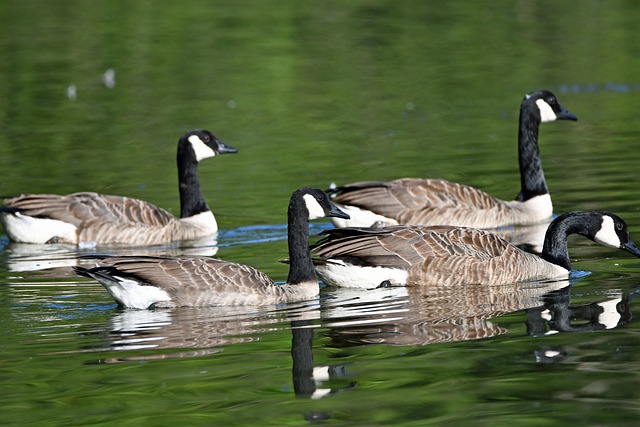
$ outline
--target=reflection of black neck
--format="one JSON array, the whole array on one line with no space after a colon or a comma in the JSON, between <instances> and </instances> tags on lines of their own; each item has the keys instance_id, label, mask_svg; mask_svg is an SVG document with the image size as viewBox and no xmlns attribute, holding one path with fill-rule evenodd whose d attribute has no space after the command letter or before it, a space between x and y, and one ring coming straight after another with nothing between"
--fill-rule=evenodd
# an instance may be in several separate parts
<instances>
[{"instance_id":1,"label":"reflection of black neck","mask_svg":"<svg viewBox=\"0 0 640 427\"><path fill-rule=\"evenodd\" d=\"M198 163L193 149L188 141L181 140L178 145L177 159L178 171L180 200L181 204L181 218L189 217L210 210L202 193L198 173Z\"/></svg>"},{"instance_id":2,"label":"reflection of black neck","mask_svg":"<svg viewBox=\"0 0 640 427\"><path fill-rule=\"evenodd\" d=\"M309 214L301 194L294 192L289 205L288 212L288 245L290 261L290 268L287 283L292 284L297 284L305 282L317 282L317 279L309 250Z\"/></svg>"},{"instance_id":3,"label":"reflection of black neck","mask_svg":"<svg viewBox=\"0 0 640 427\"><path fill-rule=\"evenodd\" d=\"M299 397L309 398L316 390L313 374L314 363L312 346L314 331L310 321L298 321L292 323L292 344L291 351L293 363L292 368L292 375L295 395Z\"/></svg>"},{"instance_id":4,"label":"reflection of black neck","mask_svg":"<svg viewBox=\"0 0 640 427\"><path fill-rule=\"evenodd\" d=\"M521 184L521 190L517 198L518 201L525 201L537 196L548 194L548 191L540 157L538 143L538 131L541 120L539 110L532 100L526 99L521 103L519 122L519 133L518 137L519 155L519 161Z\"/></svg>"},{"instance_id":5,"label":"reflection of black neck","mask_svg":"<svg viewBox=\"0 0 640 427\"><path fill-rule=\"evenodd\" d=\"M571 296L570 288L569 287L545 295L543 306L527 310L527 333L532 336L540 336L551 330L562 332L576 332L604 330L611 326L600 323L600 316L604 311L602 304L607 301L603 301L577 306L570 306ZM624 294L616 306L620 319L617 326L623 325L629 322L631 318L630 303L630 294ZM544 311L545 317L541 316Z\"/></svg>"}]
</instances>

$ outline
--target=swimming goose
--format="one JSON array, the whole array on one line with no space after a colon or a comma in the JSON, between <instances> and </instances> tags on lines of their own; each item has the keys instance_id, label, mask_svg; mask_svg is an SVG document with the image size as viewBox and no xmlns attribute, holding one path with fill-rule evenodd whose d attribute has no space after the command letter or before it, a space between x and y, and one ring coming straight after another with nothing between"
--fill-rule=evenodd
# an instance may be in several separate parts
<instances>
[{"instance_id":1,"label":"swimming goose","mask_svg":"<svg viewBox=\"0 0 640 427\"><path fill-rule=\"evenodd\" d=\"M558 120L578 120L575 116L562 107L553 93L545 90L528 93L521 102L518 139L521 191L514 201L503 201L473 187L438 179L404 178L388 182L358 182L344 185L328 190L334 201L351 216L351 221L331 220L336 227L358 226L367 227L379 221L385 225L403 224L408 225L433 225L442 224L480 228L494 228L508 225L537 223L552 217L552 204L542 168L538 145L538 131L540 123Z\"/></svg>"},{"instance_id":2,"label":"swimming goose","mask_svg":"<svg viewBox=\"0 0 640 427\"><path fill-rule=\"evenodd\" d=\"M88 245L115 243L133 245L150 245L173 241L194 239L215 234L218 229L216 221L201 191L197 168L199 161L219 154L234 153L239 151L225 144L207 130L193 130L184 134L178 141L177 156L181 213L179 220L167 211L147 202L127 197L100 194L92 192L83 192L65 195L45 194L25 194L15 197L4 198L4 207L0 208L0 220L8 237L13 241L25 243L66 243Z\"/></svg>"},{"instance_id":3,"label":"swimming goose","mask_svg":"<svg viewBox=\"0 0 640 427\"><path fill-rule=\"evenodd\" d=\"M554 219L547 230L541 256L525 252L496 235L484 230L451 226L395 226L372 228L350 228L325 230L326 236L312 247L312 254L320 258L316 264L316 270L325 283L338 286L371 288L383 284L411 285L458 284L500 285L526 281L567 278L571 269L567 246L569 234L579 234L605 246L620 249L640 257L640 251L631 239L625 222L616 215L605 212L569 212Z\"/></svg>"},{"instance_id":4,"label":"swimming goose","mask_svg":"<svg viewBox=\"0 0 640 427\"><path fill-rule=\"evenodd\" d=\"M304 187L293 192L288 209L288 241L290 261L290 269L286 285L277 285L263 273L249 266L206 257L103 257L96 268L74 267L75 272L81 276L90 277L100 282L121 306L144 309L153 307L259 305L267 305L311 299L318 295L319 287L308 247L309 220L324 217L336 217L347 218L346 214L337 208L322 190Z\"/></svg>"}]
</instances>

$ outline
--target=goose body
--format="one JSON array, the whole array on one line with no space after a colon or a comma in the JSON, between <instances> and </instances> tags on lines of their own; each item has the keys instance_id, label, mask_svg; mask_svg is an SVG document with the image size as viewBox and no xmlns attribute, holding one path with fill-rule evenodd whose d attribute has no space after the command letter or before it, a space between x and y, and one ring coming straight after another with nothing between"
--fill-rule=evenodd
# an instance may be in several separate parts
<instances>
[{"instance_id":1,"label":"goose body","mask_svg":"<svg viewBox=\"0 0 640 427\"><path fill-rule=\"evenodd\" d=\"M337 219L331 220L336 227L367 227L377 223L388 225L436 225L441 224L480 228L496 228L501 226L535 224L551 217L553 208L543 171L538 146L538 132L540 123L558 120L578 120L575 116L562 107L553 93L546 91L538 91L525 95L520 107L518 142L521 190L516 199L512 201L500 200L476 188L439 179L405 178L387 182L367 181L343 185L330 190L334 200L352 219L347 221Z\"/></svg>"},{"instance_id":2,"label":"goose body","mask_svg":"<svg viewBox=\"0 0 640 427\"><path fill-rule=\"evenodd\" d=\"M293 193L288 210L288 241L290 261L290 270L286 285L278 285L263 273L249 266L206 257L103 257L98 262L99 266L93 268L73 267L77 274L95 279L102 284L121 306L142 309L154 307L191 307L247 305L269 305L310 299L318 295L319 288L308 246L309 220L324 217L346 217L321 190L304 187Z\"/></svg>"},{"instance_id":3,"label":"goose body","mask_svg":"<svg viewBox=\"0 0 640 427\"><path fill-rule=\"evenodd\" d=\"M326 283L339 286L370 288L383 284L411 285L416 284L427 285L431 284L448 285L462 284L499 285L528 281L567 278L571 270L567 244L569 234L579 234L606 246L621 249L640 257L640 252L630 238L626 223L615 215L604 212L570 212L555 219L547 230L541 256L525 252L498 236L485 230L451 226L397 226L365 228L349 228L328 230L325 237L312 247L312 253L320 259L316 263L316 271Z\"/></svg>"},{"instance_id":4,"label":"goose body","mask_svg":"<svg viewBox=\"0 0 640 427\"><path fill-rule=\"evenodd\" d=\"M216 221L201 191L197 170L198 161L224 153L235 153L239 150L225 144L207 130L194 130L184 134L179 140L177 157L181 206L181 217L177 218L167 211L145 201L121 196L99 194L94 192L82 192L65 195L47 194L25 194L15 197L4 198L0 214L0 219L7 235L13 241L25 243L64 243L89 245L114 243L133 245L150 245L181 240L190 240L215 234L218 229Z\"/></svg>"}]
</instances>

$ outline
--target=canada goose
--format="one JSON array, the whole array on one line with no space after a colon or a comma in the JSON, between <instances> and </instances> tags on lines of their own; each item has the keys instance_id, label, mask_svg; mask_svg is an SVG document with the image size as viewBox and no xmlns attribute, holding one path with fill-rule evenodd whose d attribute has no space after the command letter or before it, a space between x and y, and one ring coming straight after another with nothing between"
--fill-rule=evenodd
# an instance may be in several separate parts
<instances>
[{"instance_id":1,"label":"canada goose","mask_svg":"<svg viewBox=\"0 0 640 427\"><path fill-rule=\"evenodd\" d=\"M173 241L194 239L215 234L218 229L216 221L201 191L197 167L199 161L219 154L234 153L239 151L225 144L207 130L193 130L186 133L179 139L177 154L181 215L179 219L167 211L145 201L126 197L100 194L92 192L83 192L66 195L44 194L25 194L15 197L4 198L4 207L0 208L0 218L6 233L12 241L26 243L66 243L88 245L114 243L134 245L150 245Z\"/></svg>"},{"instance_id":2,"label":"canada goose","mask_svg":"<svg viewBox=\"0 0 640 427\"><path fill-rule=\"evenodd\" d=\"M392 226L381 228L354 228L334 229L325 231L326 236L312 247L312 253L321 259L316 262L316 270L326 283L338 286L371 288L383 284L452 284L498 285L535 280L567 278L571 270L567 246L569 234L579 234L608 247L618 248L640 257L640 251L630 238L626 223L616 215L604 212L570 212L557 217L550 225L546 233L541 257L519 249L498 236L485 230L448 226Z\"/></svg>"},{"instance_id":3,"label":"canada goose","mask_svg":"<svg viewBox=\"0 0 640 427\"><path fill-rule=\"evenodd\" d=\"M308 247L309 220L324 217L338 217L347 218L346 214L336 207L322 190L304 187L293 192L288 209L288 241L290 261L289 276L285 285L277 285L263 273L249 266L206 257L104 257L99 262L100 266L93 268L74 267L75 272L82 276L94 278L104 286L119 304L126 307L142 309L153 307L259 305L275 304L310 299L318 295L319 287Z\"/></svg>"},{"instance_id":4,"label":"canada goose","mask_svg":"<svg viewBox=\"0 0 640 427\"><path fill-rule=\"evenodd\" d=\"M546 91L537 91L525 95L520 107L518 142L521 190L515 201L503 201L473 187L438 179L404 178L386 182L358 182L344 185L328 190L334 201L351 217L351 221L331 220L336 227L368 227L379 221L385 225L438 225L442 224L480 228L494 228L509 225L537 223L552 216L552 204L542 168L538 145L538 130L540 123L549 122L561 119L574 121L578 118L562 107L553 93Z\"/></svg>"}]
</instances>

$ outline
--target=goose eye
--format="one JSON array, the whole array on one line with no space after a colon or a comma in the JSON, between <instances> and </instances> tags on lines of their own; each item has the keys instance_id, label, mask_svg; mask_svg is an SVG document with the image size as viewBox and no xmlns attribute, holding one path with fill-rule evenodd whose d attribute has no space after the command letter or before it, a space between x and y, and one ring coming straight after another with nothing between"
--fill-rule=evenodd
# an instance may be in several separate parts
<instances>
[{"instance_id":1,"label":"goose eye","mask_svg":"<svg viewBox=\"0 0 640 427\"><path fill-rule=\"evenodd\" d=\"M210 138L209 135L207 135L205 134L202 139L203 139L204 142L209 142Z\"/></svg>"},{"instance_id":2,"label":"goose eye","mask_svg":"<svg viewBox=\"0 0 640 427\"><path fill-rule=\"evenodd\" d=\"M548 103L550 104L554 104L556 101L554 97L549 97L547 100Z\"/></svg>"},{"instance_id":3,"label":"goose eye","mask_svg":"<svg viewBox=\"0 0 640 427\"><path fill-rule=\"evenodd\" d=\"M618 230L622 230L623 228L623 227L622 223L616 223L616 229Z\"/></svg>"},{"instance_id":4,"label":"goose eye","mask_svg":"<svg viewBox=\"0 0 640 427\"><path fill-rule=\"evenodd\" d=\"M318 195L317 198L317 200L321 202L324 201L324 195Z\"/></svg>"}]
</instances>

